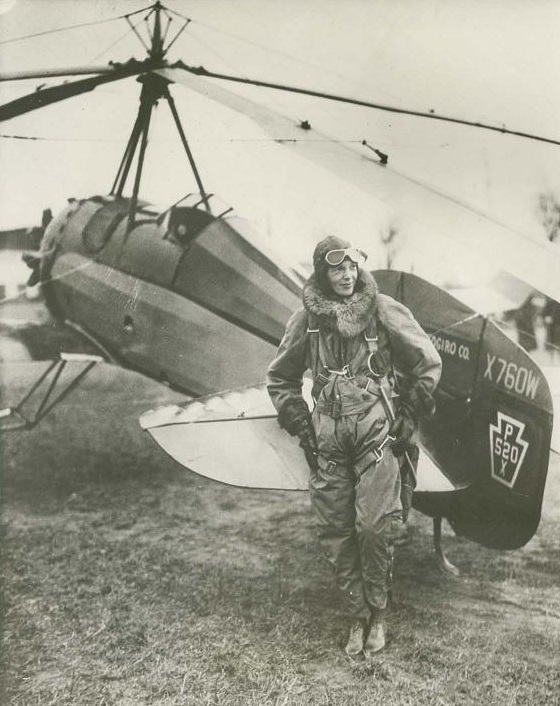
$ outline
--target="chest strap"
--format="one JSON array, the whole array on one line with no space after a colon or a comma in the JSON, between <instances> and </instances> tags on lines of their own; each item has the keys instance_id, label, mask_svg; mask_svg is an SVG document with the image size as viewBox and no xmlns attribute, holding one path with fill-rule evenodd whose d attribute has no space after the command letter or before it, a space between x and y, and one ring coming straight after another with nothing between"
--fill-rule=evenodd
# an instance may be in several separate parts
<instances>
[{"instance_id":1,"label":"chest strap","mask_svg":"<svg viewBox=\"0 0 560 706\"><path fill-rule=\"evenodd\" d=\"M391 368L387 333L377 317L371 319L363 333L368 352L367 363L368 371L358 375L351 369L352 361L339 368L332 353L326 343L323 333L318 324L317 317L310 311L307 331L309 344L310 356L314 370L321 370L315 377L312 389L312 396L316 403L322 390L335 375L339 375L349 380L357 379L356 386L380 397L377 386L386 381Z\"/></svg>"}]
</instances>

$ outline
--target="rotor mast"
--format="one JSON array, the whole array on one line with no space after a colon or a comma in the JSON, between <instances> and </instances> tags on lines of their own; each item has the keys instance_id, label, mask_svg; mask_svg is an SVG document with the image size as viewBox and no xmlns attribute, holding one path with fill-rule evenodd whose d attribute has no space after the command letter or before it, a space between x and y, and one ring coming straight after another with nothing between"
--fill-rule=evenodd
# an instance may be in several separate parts
<instances>
[{"instance_id":1,"label":"rotor mast","mask_svg":"<svg viewBox=\"0 0 560 706\"><path fill-rule=\"evenodd\" d=\"M152 44L149 53L151 57L159 61L163 60L164 56L163 42L161 30L161 12L163 8L160 1L158 0L157 1L152 9L155 13L154 26L152 37Z\"/></svg>"},{"instance_id":2,"label":"rotor mast","mask_svg":"<svg viewBox=\"0 0 560 706\"><path fill-rule=\"evenodd\" d=\"M135 155L138 151L135 177L129 211L127 233L134 227L141 179L144 163L152 111L161 98L165 98L168 104L192 170L206 210L211 213L208 196L205 190L179 117L175 104L168 87L170 81L154 73L146 73L137 78L142 84L139 109L110 194L122 197ZM150 37L150 45L148 52L151 61L158 68L165 66L165 55L168 48L177 38L186 26L187 22L166 48L162 31L161 14L165 9L159 0L152 7L146 18L154 14L153 28Z\"/></svg>"}]
</instances>

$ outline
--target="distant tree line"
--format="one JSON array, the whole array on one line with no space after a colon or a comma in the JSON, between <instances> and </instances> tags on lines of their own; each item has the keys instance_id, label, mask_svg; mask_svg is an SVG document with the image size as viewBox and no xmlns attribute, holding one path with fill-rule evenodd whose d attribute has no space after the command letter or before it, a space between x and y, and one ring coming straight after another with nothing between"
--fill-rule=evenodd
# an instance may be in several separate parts
<instances>
[{"instance_id":1,"label":"distant tree line","mask_svg":"<svg viewBox=\"0 0 560 706\"><path fill-rule=\"evenodd\" d=\"M557 242L560 231L560 201L556 195L550 190L539 195L539 210L541 218L541 222L546 232L547 238L550 242Z\"/></svg>"}]
</instances>

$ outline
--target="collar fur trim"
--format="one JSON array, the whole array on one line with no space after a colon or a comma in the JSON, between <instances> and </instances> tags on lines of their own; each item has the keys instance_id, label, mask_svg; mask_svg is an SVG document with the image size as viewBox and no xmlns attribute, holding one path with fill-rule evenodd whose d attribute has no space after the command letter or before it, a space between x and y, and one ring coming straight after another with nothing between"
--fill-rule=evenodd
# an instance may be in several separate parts
<instances>
[{"instance_id":1,"label":"collar fur trim","mask_svg":"<svg viewBox=\"0 0 560 706\"><path fill-rule=\"evenodd\" d=\"M305 284L303 291L303 301L305 309L317 317L319 327L329 331L337 332L344 338L351 338L365 330L369 322L376 312L378 304L377 297L378 287L373 277L368 271L360 270L357 284L354 293L347 299L336 298L336 294L331 298L326 295L318 285L315 275L311 276Z\"/></svg>"}]
</instances>

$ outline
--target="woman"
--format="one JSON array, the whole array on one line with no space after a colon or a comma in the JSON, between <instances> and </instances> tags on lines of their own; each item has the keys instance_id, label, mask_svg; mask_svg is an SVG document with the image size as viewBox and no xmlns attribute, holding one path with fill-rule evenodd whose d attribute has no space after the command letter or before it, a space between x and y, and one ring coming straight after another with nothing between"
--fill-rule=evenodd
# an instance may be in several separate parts
<instances>
[{"instance_id":1,"label":"woman","mask_svg":"<svg viewBox=\"0 0 560 706\"><path fill-rule=\"evenodd\" d=\"M377 652L385 646L384 613L390 588L395 531L403 520L399 458L413 445L418 416L434 412L433 392L441 373L441 361L435 348L406 307L379 292L372 276L360 267L367 256L339 237L329 236L318 243L313 254L314 272L303 289L303 307L291 316L276 356L268 370L267 387L282 427L298 437L311 468L310 491L320 544L333 568L352 624L345 650L352 659ZM307 368L312 371L314 408L312 415L302 395L302 377ZM398 396L395 387L395 368L402 377Z\"/></svg>"}]
</instances>

